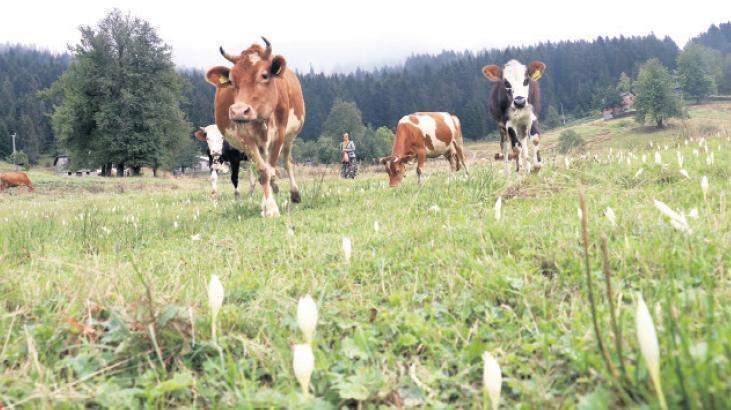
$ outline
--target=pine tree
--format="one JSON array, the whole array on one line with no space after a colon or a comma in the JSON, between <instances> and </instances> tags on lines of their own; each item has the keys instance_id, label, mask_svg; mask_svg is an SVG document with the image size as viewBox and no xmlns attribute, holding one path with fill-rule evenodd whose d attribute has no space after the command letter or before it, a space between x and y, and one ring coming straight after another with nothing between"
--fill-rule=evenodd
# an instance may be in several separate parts
<instances>
[{"instance_id":1,"label":"pine tree","mask_svg":"<svg viewBox=\"0 0 731 410\"><path fill-rule=\"evenodd\" d=\"M673 90L673 79L665 66L661 63L659 59L654 58L647 61L640 69L637 79L633 85L633 89L638 93L634 105L637 111L636 119L643 124L648 119L654 122L658 128L663 128L665 119L671 117L677 117L681 115L681 106L679 101Z\"/></svg>"}]
</instances>

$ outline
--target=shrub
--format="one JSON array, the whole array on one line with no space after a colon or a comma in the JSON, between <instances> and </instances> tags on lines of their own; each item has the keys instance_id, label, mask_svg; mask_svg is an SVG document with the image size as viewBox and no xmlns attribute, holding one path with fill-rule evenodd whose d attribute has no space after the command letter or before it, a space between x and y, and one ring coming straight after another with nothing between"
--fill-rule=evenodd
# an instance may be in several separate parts
<instances>
[{"instance_id":1,"label":"shrub","mask_svg":"<svg viewBox=\"0 0 731 410\"><path fill-rule=\"evenodd\" d=\"M22 151L17 151L7 157L7 162L20 166L26 169L29 167L29 159L27 155Z\"/></svg>"},{"instance_id":2,"label":"shrub","mask_svg":"<svg viewBox=\"0 0 731 410\"><path fill-rule=\"evenodd\" d=\"M560 134L559 139L559 151L564 154L574 150L583 150L585 143L584 139L574 130L565 130Z\"/></svg>"}]
</instances>

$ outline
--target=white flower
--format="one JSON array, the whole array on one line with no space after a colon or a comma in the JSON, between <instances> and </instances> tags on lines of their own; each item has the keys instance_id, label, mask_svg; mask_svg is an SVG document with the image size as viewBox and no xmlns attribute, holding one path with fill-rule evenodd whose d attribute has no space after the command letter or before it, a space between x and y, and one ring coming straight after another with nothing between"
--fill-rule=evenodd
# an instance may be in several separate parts
<instances>
[{"instance_id":1,"label":"white flower","mask_svg":"<svg viewBox=\"0 0 731 410\"><path fill-rule=\"evenodd\" d=\"M436 204L433 204L428 210L429 212L438 213L440 211L440 207Z\"/></svg>"},{"instance_id":2,"label":"white flower","mask_svg":"<svg viewBox=\"0 0 731 410\"><path fill-rule=\"evenodd\" d=\"M709 188L709 183L708 179L706 175L705 174L702 178L700 183L704 198L705 201L706 199Z\"/></svg>"},{"instance_id":3,"label":"white flower","mask_svg":"<svg viewBox=\"0 0 731 410\"><path fill-rule=\"evenodd\" d=\"M708 165L712 165L714 161L714 156L712 152L706 156L706 164Z\"/></svg>"},{"instance_id":4,"label":"white flower","mask_svg":"<svg viewBox=\"0 0 731 410\"><path fill-rule=\"evenodd\" d=\"M642 174L644 170L643 170L642 166L641 169L640 167L636 173L635 173L634 177L637 178Z\"/></svg>"},{"instance_id":5,"label":"white flower","mask_svg":"<svg viewBox=\"0 0 731 410\"><path fill-rule=\"evenodd\" d=\"M502 198L500 195L496 201L494 207L494 216L496 221L500 221L501 217Z\"/></svg>"},{"instance_id":6,"label":"white flower","mask_svg":"<svg viewBox=\"0 0 731 410\"><path fill-rule=\"evenodd\" d=\"M351 240L347 237L343 237L342 240L342 247L344 258L347 264L350 261L352 253L352 245Z\"/></svg>"},{"instance_id":7,"label":"white flower","mask_svg":"<svg viewBox=\"0 0 731 410\"><path fill-rule=\"evenodd\" d=\"M698 219L699 217L699 213L697 208L692 208L689 213L689 216L693 219Z\"/></svg>"},{"instance_id":8,"label":"white flower","mask_svg":"<svg viewBox=\"0 0 731 410\"><path fill-rule=\"evenodd\" d=\"M676 155L678 164L680 168L683 168L684 159L680 151L676 151Z\"/></svg>"},{"instance_id":9,"label":"white flower","mask_svg":"<svg viewBox=\"0 0 731 410\"><path fill-rule=\"evenodd\" d=\"M295 233L293 229L290 227L288 227L287 230L287 235L290 237L294 237Z\"/></svg>"},{"instance_id":10,"label":"white flower","mask_svg":"<svg viewBox=\"0 0 731 410\"><path fill-rule=\"evenodd\" d=\"M299 300L297 308L297 322L300 329L304 335L306 343L311 343L314 334L318 319L318 313L316 304L310 295L307 295Z\"/></svg>"},{"instance_id":11,"label":"white flower","mask_svg":"<svg viewBox=\"0 0 731 410\"><path fill-rule=\"evenodd\" d=\"M195 234L191 236L191 240L194 241L200 241L201 239L201 238L200 234Z\"/></svg>"},{"instance_id":12,"label":"white flower","mask_svg":"<svg viewBox=\"0 0 731 410\"><path fill-rule=\"evenodd\" d=\"M645 155L644 153L641 158L643 164L646 163L647 157L646 153Z\"/></svg>"},{"instance_id":13,"label":"white flower","mask_svg":"<svg viewBox=\"0 0 731 410\"><path fill-rule=\"evenodd\" d=\"M216 336L216 322L218 314L222 306L224 297L224 288L217 275L213 274L211 277L208 287L208 300L212 316L212 337L215 342Z\"/></svg>"},{"instance_id":14,"label":"white flower","mask_svg":"<svg viewBox=\"0 0 731 410\"><path fill-rule=\"evenodd\" d=\"M686 178L690 178L689 174L688 174L687 170L683 169L681 169L680 168L679 173Z\"/></svg>"},{"instance_id":15,"label":"white flower","mask_svg":"<svg viewBox=\"0 0 731 410\"><path fill-rule=\"evenodd\" d=\"M373 228L374 232L378 233L380 230L380 225L378 221L376 219L373 224Z\"/></svg>"},{"instance_id":16,"label":"white flower","mask_svg":"<svg viewBox=\"0 0 731 410\"><path fill-rule=\"evenodd\" d=\"M312 373L314 369L314 355L311 346L308 344L299 344L293 346L293 367L294 373L301 387L302 391L305 396L309 395L309 387Z\"/></svg>"},{"instance_id":17,"label":"white flower","mask_svg":"<svg viewBox=\"0 0 731 410\"><path fill-rule=\"evenodd\" d=\"M570 161L568 157L566 155L564 158L564 164L566 169L568 169L570 166Z\"/></svg>"},{"instance_id":18,"label":"white flower","mask_svg":"<svg viewBox=\"0 0 731 410\"><path fill-rule=\"evenodd\" d=\"M612 227L616 226L616 215L615 213L611 207L607 207L604 213L606 217L609 221L612 226Z\"/></svg>"},{"instance_id":19,"label":"white flower","mask_svg":"<svg viewBox=\"0 0 731 410\"><path fill-rule=\"evenodd\" d=\"M577 207L577 215L579 220L581 221L583 218L583 212L581 208L579 207Z\"/></svg>"},{"instance_id":20,"label":"white flower","mask_svg":"<svg viewBox=\"0 0 731 410\"><path fill-rule=\"evenodd\" d=\"M483 386L486 390L490 398L491 404L491 408L494 410L498 409L499 405L502 381L501 369L495 358L488 352L483 352L483 362L484 366L483 371Z\"/></svg>"},{"instance_id":21,"label":"white flower","mask_svg":"<svg viewBox=\"0 0 731 410\"><path fill-rule=\"evenodd\" d=\"M670 218L670 222L673 227L682 232L688 234L692 233L692 231L688 224L687 220L684 215L678 213L673 210L666 204L654 198L654 203L656 207L659 211L665 215Z\"/></svg>"},{"instance_id":22,"label":"white flower","mask_svg":"<svg viewBox=\"0 0 731 410\"><path fill-rule=\"evenodd\" d=\"M699 151L697 149L693 149L693 151L692 151L694 155L694 156L698 157L699 155Z\"/></svg>"},{"instance_id":23,"label":"white flower","mask_svg":"<svg viewBox=\"0 0 731 410\"><path fill-rule=\"evenodd\" d=\"M652 318L643 298L641 294L638 295L636 318L636 327L638 340L641 352L660 401L661 408L667 409L662 391L660 375L660 357L659 346L655 328Z\"/></svg>"},{"instance_id":24,"label":"white flower","mask_svg":"<svg viewBox=\"0 0 731 410\"><path fill-rule=\"evenodd\" d=\"M660 165L662 164L661 157L661 155L659 151L656 151L654 155L654 158L655 164Z\"/></svg>"}]
</instances>

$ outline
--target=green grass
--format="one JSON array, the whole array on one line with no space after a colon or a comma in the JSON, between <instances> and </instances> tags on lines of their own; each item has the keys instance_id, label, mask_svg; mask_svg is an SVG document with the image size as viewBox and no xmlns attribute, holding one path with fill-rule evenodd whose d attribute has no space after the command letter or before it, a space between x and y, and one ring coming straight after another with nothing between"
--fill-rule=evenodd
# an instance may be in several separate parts
<instances>
[{"instance_id":1,"label":"green grass","mask_svg":"<svg viewBox=\"0 0 731 410\"><path fill-rule=\"evenodd\" d=\"M283 211L280 219L261 219L257 199L234 202L230 187L222 181L223 198L213 203L205 180L66 178L31 170L37 193L14 190L0 195L0 401L7 407L271 407L330 408L361 405L366 408L405 406L483 408L481 353L488 349L498 359L503 372L502 405L506 408L658 408L658 402L637 346L634 316L636 294L641 291L650 308L660 340L663 385L669 408L728 408L731 395L731 294L727 272L731 256L731 224L728 211L731 146L724 128L731 123L730 105L694 107L687 127L674 122L668 130L649 134L628 119L577 125L601 163L576 158L571 168L565 170L562 157L548 151L546 167L538 175L506 181L499 166L473 165L470 178L447 179L445 172L429 163L427 183L419 189L412 171L398 189L387 189L385 174L366 174L354 181L315 177L301 181L303 203ZM601 331L615 367L619 363L610 329L599 245L606 236L628 381L619 383L607 371L596 343L588 301L577 207L579 189L586 192L591 247L589 256ZM309 292L317 300L321 315L314 341L313 399L303 399L291 370L291 345L303 342L295 321L296 300ZM218 346L211 342L206 286L211 274L219 275L227 293L219 319ZM690 219L691 235L674 230L653 205L654 197L687 214L696 207L700 218ZM696 143L684 146L683 131L699 136L709 117L716 130L705 129L715 160L710 166ZM634 146L632 165L607 160L607 151ZM351 237L354 249L351 264L343 263L341 237ZM675 144L680 146L690 180L678 174ZM662 145L663 166L654 165L649 140ZM608 206L616 210L618 226L612 227L602 213ZM496 222L492 208L498 196L503 196L502 219ZM711 190L705 202L699 184L702 175L708 175ZM560 129L546 138L549 147Z\"/></svg>"}]
</instances>

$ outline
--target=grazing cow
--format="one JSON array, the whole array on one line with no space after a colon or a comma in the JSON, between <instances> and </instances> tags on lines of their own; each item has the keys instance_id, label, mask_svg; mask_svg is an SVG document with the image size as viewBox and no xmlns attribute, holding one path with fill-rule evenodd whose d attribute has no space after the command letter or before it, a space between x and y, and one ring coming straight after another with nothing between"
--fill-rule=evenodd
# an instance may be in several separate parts
<instances>
[{"instance_id":1,"label":"grazing cow","mask_svg":"<svg viewBox=\"0 0 731 410\"><path fill-rule=\"evenodd\" d=\"M27 174L23 172L9 172L0 174L0 191L2 191L9 187L17 187L24 186L28 187L29 191L33 193L34 188Z\"/></svg>"},{"instance_id":2,"label":"grazing cow","mask_svg":"<svg viewBox=\"0 0 731 410\"><path fill-rule=\"evenodd\" d=\"M232 55L219 48L221 55L233 64L232 68L220 66L209 69L206 75L207 81L216 87L214 106L216 124L227 141L235 148L245 153L255 164L263 190L262 215L266 217L279 216L279 210L273 196L278 190L274 180L280 154L284 156L286 170L289 178L292 203L301 202L299 190L295 180L291 154L293 142L303 127L305 115L305 106L300 83L296 75L287 67L285 58L280 55L273 56L271 44L263 37L266 48L254 43L238 55Z\"/></svg>"},{"instance_id":3,"label":"grazing cow","mask_svg":"<svg viewBox=\"0 0 731 410\"><path fill-rule=\"evenodd\" d=\"M235 196L239 198L240 194L238 187L240 163L247 160L246 155L234 148L225 140L215 124L204 127L200 127L194 134L195 138L203 142L207 142L207 154L209 158L209 167L211 171L212 194L217 196L217 168L226 161L230 166L232 184L235 190ZM249 171L249 191L248 196L252 197L255 184L254 176Z\"/></svg>"},{"instance_id":4,"label":"grazing cow","mask_svg":"<svg viewBox=\"0 0 731 410\"><path fill-rule=\"evenodd\" d=\"M496 65L486 65L482 70L485 77L494 83L490 98L490 114L497 123L500 131L500 143L503 154L496 155L496 159L504 159L506 176L509 172L508 165L508 159L516 159L516 170L520 171L521 163L529 173L532 169L539 170L542 164L539 151L540 137L540 130L538 126L537 117L540 112L540 87L538 81L547 68L543 62L535 61L526 66L515 60L510 60L502 68ZM533 142L533 157L529 157L529 144ZM512 148L512 154L508 155L508 139Z\"/></svg>"},{"instance_id":5,"label":"grazing cow","mask_svg":"<svg viewBox=\"0 0 731 410\"><path fill-rule=\"evenodd\" d=\"M424 164L427 157L445 156L449 160L451 171L457 171L463 167L469 176L465 162L462 133L459 119L454 115L442 112L419 112L402 117L397 126L395 139L391 155L380 159L380 163L384 164L389 177L389 185L394 188L400 183L404 176L407 164L415 158L417 159L417 167L418 183L422 184L422 173Z\"/></svg>"}]
</instances>

